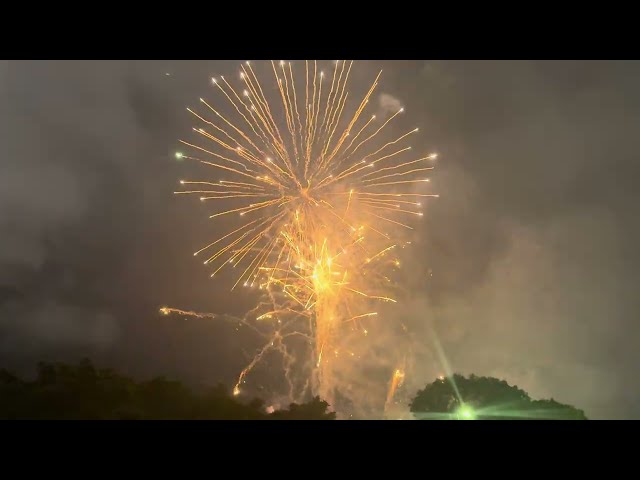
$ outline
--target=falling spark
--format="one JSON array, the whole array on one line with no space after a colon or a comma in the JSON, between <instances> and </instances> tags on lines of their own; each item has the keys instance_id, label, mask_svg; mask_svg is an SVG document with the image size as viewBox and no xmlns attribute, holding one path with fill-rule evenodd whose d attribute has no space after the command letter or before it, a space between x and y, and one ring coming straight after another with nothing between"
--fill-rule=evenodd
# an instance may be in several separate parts
<instances>
[{"instance_id":1,"label":"falling spark","mask_svg":"<svg viewBox=\"0 0 640 480\"><path fill-rule=\"evenodd\" d=\"M398 388L403 384L405 377L405 373L403 369L399 368L394 371L394 372L391 378L385 404L385 410L388 411L392 406L395 395Z\"/></svg>"}]
</instances>

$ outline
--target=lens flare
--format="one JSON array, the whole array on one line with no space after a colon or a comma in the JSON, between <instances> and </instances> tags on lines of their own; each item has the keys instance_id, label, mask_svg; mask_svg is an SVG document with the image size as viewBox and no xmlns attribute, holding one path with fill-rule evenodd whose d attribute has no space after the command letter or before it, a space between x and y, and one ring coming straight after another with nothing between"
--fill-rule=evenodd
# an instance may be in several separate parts
<instances>
[{"instance_id":1,"label":"lens flare","mask_svg":"<svg viewBox=\"0 0 640 480\"><path fill-rule=\"evenodd\" d=\"M281 353L291 398L311 393L331 401L345 362L359 362L353 346L368 341L376 332L374 319L381 320L380 305L396 303L393 277L401 267L397 252L410 244L408 234L423 215L421 199L439 196L426 191L436 154L428 152L416 156L406 142L419 131L414 126L395 138L389 135L392 124L402 117L403 108L381 115L364 115L381 78L381 71L356 104L347 104L353 61L336 61L329 75L319 71L317 61L305 61L294 67L290 61L271 62L268 66L273 85L261 84L251 63L242 64L238 79L243 85L235 87L222 76L212 79L212 86L223 104L220 108L200 98L200 107L187 109L198 124L193 129L195 140L181 140L183 147L175 158L211 168L211 177L204 180L181 180L178 195L195 195L201 201L214 206L210 219L225 218L220 236L196 252L212 270L212 278L227 269L234 272L231 291L240 285L261 290L265 300L243 320L253 320L258 330L265 329L265 345L240 374L233 391L236 396L254 367L272 350ZM386 400L388 404L404 378L404 371L396 370ZM162 312L202 315L163 307ZM354 377L347 382L350 386L363 383ZM302 81L293 73L302 70Z\"/></svg>"}]
</instances>

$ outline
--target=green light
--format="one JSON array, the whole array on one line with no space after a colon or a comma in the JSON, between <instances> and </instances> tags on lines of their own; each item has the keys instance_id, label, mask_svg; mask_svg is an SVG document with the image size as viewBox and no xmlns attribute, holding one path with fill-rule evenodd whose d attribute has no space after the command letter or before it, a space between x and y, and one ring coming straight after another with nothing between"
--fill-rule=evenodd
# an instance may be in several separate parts
<instances>
[{"instance_id":1,"label":"green light","mask_svg":"<svg viewBox=\"0 0 640 480\"><path fill-rule=\"evenodd\" d=\"M463 405L458 409L457 414L458 418L464 420L472 420L476 417L472 408L466 405Z\"/></svg>"},{"instance_id":2,"label":"green light","mask_svg":"<svg viewBox=\"0 0 640 480\"><path fill-rule=\"evenodd\" d=\"M176 152L175 155L176 159L181 160L183 158L183 154L180 152Z\"/></svg>"}]
</instances>

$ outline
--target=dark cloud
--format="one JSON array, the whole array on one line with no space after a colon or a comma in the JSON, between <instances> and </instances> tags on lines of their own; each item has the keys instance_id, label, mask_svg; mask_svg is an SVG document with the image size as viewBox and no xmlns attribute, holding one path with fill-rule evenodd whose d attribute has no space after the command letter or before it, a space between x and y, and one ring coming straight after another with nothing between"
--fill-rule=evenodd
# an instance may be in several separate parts
<instances>
[{"instance_id":1,"label":"dark cloud","mask_svg":"<svg viewBox=\"0 0 640 480\"><path fill-rule=\"evenodd\" d=\"M404 106L406 111L401 121L422 131L413 148L441 153L432 183L441 197L428 205L406 277L412 307L402 311L422 348L412 381L418 386L442 371L432 341L437 338L454 370L502 376L535 394L577 404L596 417L639 417L640 413L632 395L640 387L635 376L638 302L635 291L639 267L637 210L639 198L634 183L639 173L640 138L635 131L640 116L639 71L638 62L402 62L365 62L354 66L353 80L362 85L383 68L379 107ZM88 353L138 373L171 372L196 380L231 379L245 356L233 341L241 333L208 321L177 323L156 317L157 308L163 304L239 315L254 302L245 292L230 296L223 280L212 280L191 254L216 232L200 206L171 196L178 179L198 171L172 158L179 138L188 137L192 124L184 110L201 96L212 96L211 75L237 75L237 62L0 62L0 143L4 146L0 167L0 360L9 367L37 359Z\"/></svg>"},{"instance_id":2,"label":"dark cloud","mask_svg":"<svg viewBox=\"0 0 640 480\"><path fill-rule=\"evenodd\" d=\"M638 304L632 289L637 280L638 255L633 247L640 231L633 217L639 203L632 184L640 169L637 159L640 141L633 131L640 112L630 78L639 78L638 64L604 62L427 62L421 73L425 81L410 94L419 100L431 125L442 119L434 134L444 153L434 180L441 196L426 219L425 248L433 269L428 298L416 306L415 318L431 317L453 369L503 376L535 394L575 403L595 417L639 416L640 412L627 401L629 389L637 391L639 385L632 375ZM436 364L425 369L435 373L441 367Z\"/></svg>"}]
</instances>

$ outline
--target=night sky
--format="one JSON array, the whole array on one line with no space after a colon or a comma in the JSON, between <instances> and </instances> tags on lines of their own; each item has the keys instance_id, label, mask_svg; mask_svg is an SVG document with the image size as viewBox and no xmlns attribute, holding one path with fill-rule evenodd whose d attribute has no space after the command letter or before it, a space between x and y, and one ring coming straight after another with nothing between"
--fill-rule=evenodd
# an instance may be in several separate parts
<instances>
[{"instance_id":1,"label":"night sky","mask_svg":"<svg viewBox=\"0 0 640 480\"><path fill-rule=\"evenodd\" d=\"M501 377L538 397L551 397L583 409L592 418L640 418L639 338L640 225L637 221L640 193L634 184L640 176L640 63L588 61L364 61L355 64L353 82L370 83L380 67L384 70L376 108L405 105L407 119L420 128L420 139L412 146L440 153L431 184L441 197L428 203L406 271L407 304L399 312L421 344L412 385L422 387L444 371L433 348L437 337L454 371ZM232 293L191 255L219 231L198 202L172 195L179 179L196 170L173 156L194 123L184 108L200 98L219 99L209 82L213 75L237 76L239 61L47 61L29 62L0 62L0 359L0 367L31 373L39 360L74 361L89 355L96 363L141 376L163 374L194 382L232 382L254 347L230 324L159 316L161 305L240 316L254 304L255 296L243 290Z\"/></svg>"}]
</instances>

